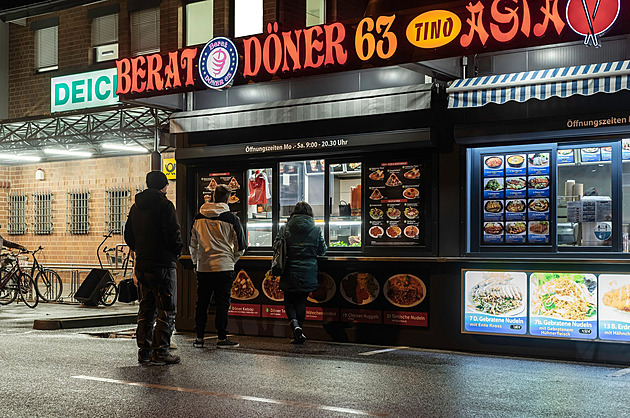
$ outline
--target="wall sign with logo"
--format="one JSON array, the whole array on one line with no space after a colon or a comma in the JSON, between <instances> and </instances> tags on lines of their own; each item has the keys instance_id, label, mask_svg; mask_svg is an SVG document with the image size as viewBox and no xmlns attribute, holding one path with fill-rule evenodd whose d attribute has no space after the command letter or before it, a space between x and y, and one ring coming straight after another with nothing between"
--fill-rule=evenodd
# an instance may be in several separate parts
<instances>
[{"instance_id":1,"label":"wall sign with logo","mask_svg":"<svg viewBox=\"0 0 630 418\"><path fill-rule=\"evenodd\" d=\"M176 161L173 157L169 159L163 159L163 165L162 170L163 172L169 180L175 180L176 178Z\"/></svg>"},{"instance_id":2,"label":"wall sign with logo","mask_svg":"<svg viewBox=\"0 0 630 418\"><path fill-rule=\"evenodd\" d=\"M66 111L105 106L115 105L120 103L116 92L117 88L117 72L115 68L51 78L51 113Z\"/></svg>"},{"instance_id":3,"label":"wall sign with logo","mask_svg":"<svg viewBox=\"0 0 630 418\"><path fill-rule=\"evenodd\" d=\"M270 80L274 77L285 78L400 64L442 58L583 40L585 44L598 46L603 35L618 35L630 33L630 7L619 0L515 0L508 2L501 0L464 1L427 6L380 16L368 16L358 21L340 22L295 29L281 27L277 22L267 24L265 33L239 39L215 38L203 47L189 48L163 54L155 54L118 60L118 94L129 98L208 88L223 88L231 85Z\"/></svg>"}]
</instances>

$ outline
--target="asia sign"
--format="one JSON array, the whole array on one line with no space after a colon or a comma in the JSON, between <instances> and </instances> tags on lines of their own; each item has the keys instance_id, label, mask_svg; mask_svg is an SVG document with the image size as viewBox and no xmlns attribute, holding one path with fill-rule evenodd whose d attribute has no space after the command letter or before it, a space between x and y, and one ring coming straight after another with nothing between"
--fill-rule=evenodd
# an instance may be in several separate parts
<instances>
[{"instance_id":1,"label":"asia sign","mask_svg":"<svg viewBox=\"0 0 630 418\"><path fill-rule=\"evenodd\" d=\"M51 113L58 112L105 106L116 105L119 101L116 91L117 83L117 72L115 68L51 78Z\"/></svg>"},{"instance_id":2,"label":"asia sign","mask_svg":"<svg viewBox=\"0 0 630 418\"><path fill-rule=\"evenodd\" d=\"M267 23L265 33L233 40L234 50L226 46L216 48L228 38L215 38L203 47L189 48L164 55L156 54L145 57L125 58L117 62L119 82L118 95L150 95L206 88L216 88L207 73L207 68L224 71L230 80L225 83L225 76L219 77L220 89L232 84L266 81L276 78L287 78L400 64L513 49L583 40L586 45L601 46L600 38L605 35L630 34L630 7L619 0L478 0L410 9L378 16L368 16L356 21L332 23L288 30L277 23ZM157 80L173 80L180 73L186 73L184 85L165 82L158 85ZM208 56L201 57L203 51L215 51L216 55L208 68ZM162 65L168 55L168 65Z\"/></svg>"}]
</instances>

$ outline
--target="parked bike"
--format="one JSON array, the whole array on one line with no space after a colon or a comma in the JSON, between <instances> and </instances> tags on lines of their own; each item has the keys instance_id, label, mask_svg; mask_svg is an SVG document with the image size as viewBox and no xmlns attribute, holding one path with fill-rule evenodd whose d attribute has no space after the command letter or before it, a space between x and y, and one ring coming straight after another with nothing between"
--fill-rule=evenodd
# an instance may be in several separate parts
<instances>
[{"instance_id":1,"label":"parked bike","mask_svg":"<svg viewBox=\"0 0 630 418\"><path fill-rule=\"evenodd\" d=\"M2 275L0 279L0 304L7 305L13 302L19 294L21 299L28 307L33 308L37 306L39 299L34 280L30 274L21 268L18 254L11 252L0 254L0 260Z\"/></svg>"},{"instance_id":2,"label":"parked bike","mask_svg":"<svg viewBox=\"0 0 630 418\"><path fill-rule=\"evenodd\" d=\"M42 301L47 302L54 302L60 299L61 295L62 295L63 285L62 281L58 273L51 269L45 268L39 263L35 255L38 252L44 249L43 247L39 246L37 250L30 252L33 258L33 264L31 268L30 274L34 279L37 293Z\"/></svg>"}]
</instances>

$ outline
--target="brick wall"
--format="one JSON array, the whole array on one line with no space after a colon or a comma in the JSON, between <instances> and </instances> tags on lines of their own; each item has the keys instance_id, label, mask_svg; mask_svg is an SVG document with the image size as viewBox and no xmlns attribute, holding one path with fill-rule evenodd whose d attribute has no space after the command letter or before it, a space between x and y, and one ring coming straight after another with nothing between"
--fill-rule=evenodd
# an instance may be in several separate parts
<instances>
[{"instance_id":1,"label":"brick wall","mask_svg":"<svg viewBox=\"0 0 630 418\"><path fill-rule=\"evenodd\" d=\"M145 186L145 174L150 168L150 156L116 157L36 164L12 167L0 167L0 179L8 179L11 183L11 188L0 188L0 230L0 234L10 240L24 245L30 249L35 249L39 245L45 247L40 261L51 263L68 263L97 264L96 250L105 232L105 190L109 187L127 187L134 195L136 186ZM68 233L66 224L67 192L75 189L88 189L90 193L89 208L90 232L85 235L75 235ZM35 191L45 191L53 193L53 230L51 235L36 235L31 232L32 200L29 194ZM22 235L7 235L7 196L10 191L25 192L28 196L27 212L28 226L27 234ZM125 243L122 235L115 235L106 242L105 246L112 247L118 243ZM175 189L174 181L170 181L167 197L175 204ZM41 181L35 180L35 171L41 167L45 173L45 179ZM173 153L164 154L163 158L173 158ZM105 262L105 257L101 253L101 257Z\"/></svg>"},{"instance_id":2,"label":"brick wall","mask_svg":"<svg viewBox=\"0 0 630 418\"><path fill-rule=\"evenodd\" d=\"M368 5L368 0L327 0L327 22L336 21L340 21L356 19L362 18ZM375 0L371 1L375 4Z\"/></svg>"},{"instance_id":3,"label":"brick wall","mask_svg":"<svg viewBox=\"0 0 630 418\"><path fill-rule=\"evenodd\" d=\"M103 65L93 66L91 23L87 16L87 10L117 3L120 5L119 20L119 57L130 56L130 21L125 0L120 2L110 0L96 4L77 7L28 19L25 26L9 23L9 111L8 118L12 119L50 114L50 78L56 76L100 69ZM30 23L46 19L59 16L58 39L58 70L39 74L35 72L34 32L30 30ZM160 7L160 17L161 29L160 36L161 50L166 51L181 48L183 43L183 16L181 0L162 0ZM109 65L114 66L113 62Z\"/></svg>"},{"instance_id":4,"label":"brick wall","mask_svg":"<svg viewBox=\"0 0 630 418\"><path fill-rule=\"evenodd\" d=\"M278 0L278 20L281 25L283 30L290 30L304 28L306 24L306 1L302 0L298 1L294 0Z\"/></svg>"}]
</instances>

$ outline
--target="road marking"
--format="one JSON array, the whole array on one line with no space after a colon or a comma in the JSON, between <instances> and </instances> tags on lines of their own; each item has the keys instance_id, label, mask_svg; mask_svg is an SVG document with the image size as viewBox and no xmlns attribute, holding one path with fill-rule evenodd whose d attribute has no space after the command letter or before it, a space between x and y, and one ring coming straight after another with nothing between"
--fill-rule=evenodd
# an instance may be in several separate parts
<instances>
[{"instance_id":1,"label":"road marking","mask_svg":"<svg viewBox=\"0 0 630 418\"><path fill-rule=\"evenodd\" d=\"M626 369L622 369L608 375L608 377L619 377L627 374L630 373L630 368L624 368Z\"/></svg>"},{"instance_id":2,"label":"road marking","mask_svg":"<svg viewBox=\"0 0 630 418\"><path fill-rule=\"evenodd\" d=\"M370 351L362 353L359 353L359 355L367 356L381 353L390 352L405 349L410 348L406 346L402 346L400 347L385 349Z\"/></svg>"},{"instance_id":3,"label":"road marking","mask_svg":"<svg viewBox=\"0 0 630 418\"><path fill-rule=\"evenodd\" d=\"M345 413L357 415L362 415L382 417L386 417L391 414L346 408L323 405L311 404L291 401L287 401L241 395L207 391L189 388L177 387L154 384L143 382L136 382L113 379L88 376L81 375L71 376L73 378L100 382L127 385L174 391L178 392L198 394L238 400L248 400L248 401L299 407Z\"/></svg>"}]
</instances>

